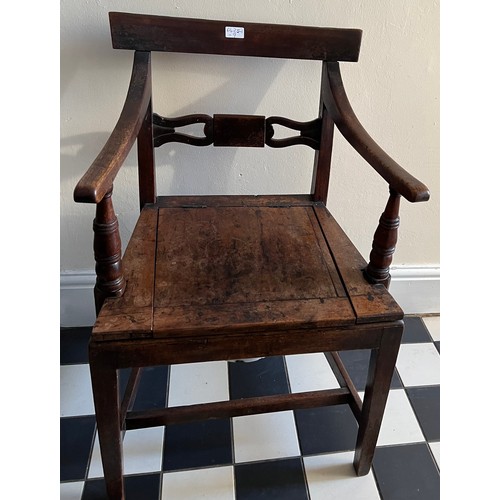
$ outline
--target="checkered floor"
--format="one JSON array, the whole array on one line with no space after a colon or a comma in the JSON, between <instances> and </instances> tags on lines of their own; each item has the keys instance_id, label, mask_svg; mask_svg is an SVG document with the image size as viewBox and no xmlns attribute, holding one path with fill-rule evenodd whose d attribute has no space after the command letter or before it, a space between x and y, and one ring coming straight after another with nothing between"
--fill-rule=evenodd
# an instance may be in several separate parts
<instances>
[{"instance_id":1,"label":"checkered floor","mask_svg":"<svg viewBox=\"0 0 500 500\"><path fill-rule=\"evenodd\" d=\"M431 500L439 498L439 448L440 354L439 317L405 317L406 327L372 469L368 476L355 477L352 464L357 425L348 407L337 406L311 410L301 410L167 426L126 432L124 443L124 459L126 494L128 500L191 499L236 500L267 499ZM182 405L252 396L333 388L338 384L322 354L265 358L251 363L216 362L147 369L142 377L134 409ZM86 351L90 328L61 329L61 441L60 487L62 500L106 499L97 438ZM361 391L366 377L367 351L350 351L341 355L356 386Z\"/></svg>"}]
</instances>

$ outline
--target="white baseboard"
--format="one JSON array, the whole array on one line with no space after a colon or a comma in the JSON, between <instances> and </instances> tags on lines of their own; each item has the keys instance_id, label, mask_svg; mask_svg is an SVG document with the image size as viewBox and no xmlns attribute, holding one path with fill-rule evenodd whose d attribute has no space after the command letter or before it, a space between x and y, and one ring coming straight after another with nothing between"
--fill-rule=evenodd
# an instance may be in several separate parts
<instances>
[{"instance_id":1,"label":"white baseboard","mask_svg":"<svg viewBox=\"0 0 500 500\"><path fill-rule=\"evenodd\" d=\"M393 296L406 314L440 314L440 267L416 267L405 266L391 268L391 276L390 291Z\"/></svg>"},{"instance_id":2,"label":"white baseboard","mask_svg":"<svg viewBox=\"0 0 500 500\"><path fill-rule=\"evenodd\" d=\"M440 312L440 267L411 267L398 267L391 270L392 279L390 289L392 294L406 314L434 314ZM89 326L95 322L95 315L93 297L93 289L95 281L95 273L89 272L66 272L61 274L60 299L60 321L62 327Z\"/></svg>"},{"instance_id":3,"label":"white baseboard","mask_svg":"<svg viewBox=\"0 0 500 500\"><path fill-rule=\"evenodd\" d=\"M94 304L93 290L95 283L95 273L89 271L87 272L69 272L61 273L60 286L60 325L63 327L90 326L94 324L96 318Z\"/></svg>"}]
</instances>

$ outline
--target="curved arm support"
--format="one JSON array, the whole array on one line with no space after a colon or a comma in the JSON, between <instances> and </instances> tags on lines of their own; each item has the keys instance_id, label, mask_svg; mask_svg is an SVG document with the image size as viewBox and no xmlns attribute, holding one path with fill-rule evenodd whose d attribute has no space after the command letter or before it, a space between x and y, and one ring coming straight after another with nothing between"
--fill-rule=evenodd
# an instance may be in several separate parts
<instances>
[{"instance_id":1,"label":"curved arm support","mask_svg":"<svg viewBox=\"0 0 500 500\"><path fill-rule=\"evenodd\" d=\"M108 140L99 154L77 185L74 192L74 198L75 202L99 203L111 188L115 177L127 156L135 141L148 108L151 97L151 87L150 52L139 52L135 52L132 74L127 96L120 116L117 123Z\"/></svg>"},{"instance_id":2,"label":"curved arm support","mask_svg":"<svg viewBox=\"0 0 500 500\"><path fill-rule=\"evenodd\" d=\"M350 104L343 85L338 62L327 62L327 69L326 76L322 81L322 93L325 106L332 116L335 123L342 134L354 148L388 183L391 189L399 193L410 202L428 201L430 194L428 188L399 165L374 141L361 124L354 112Z\"/></svg>"}]
</instances>

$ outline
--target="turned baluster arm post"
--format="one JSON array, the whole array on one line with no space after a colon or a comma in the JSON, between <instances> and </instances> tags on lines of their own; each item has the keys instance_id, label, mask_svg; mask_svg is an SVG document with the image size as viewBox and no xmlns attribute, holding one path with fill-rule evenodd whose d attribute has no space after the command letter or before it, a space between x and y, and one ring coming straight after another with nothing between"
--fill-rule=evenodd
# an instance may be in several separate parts
<instances>
[{"instance_id":1,"label":"turned baluster arm post","mask_svg":"<svg viewBox=\"0 0 500 500\"><path fill-rule=\"evenodd\" d=\"M94 250L96 277L96 283L94 289L94 296L96 311L97 315L107 297L119 297L124 293L125 287L125 281L123 273L121 243L118 220L114 211L112 200L112 188L96 206L96 215L93 222L94 240L93 246Z\"/></svg>"},{"instance_id":2,"label":"turned baluster arm post","mask_svg":"<svg viewBox=\"0 0 500 500\"><path fill-rule=\"evenodd\" d=\"M364 272L365 277L369 282L382 284L388 289L391 277L390 274L390 267L395 251L400 223L399 210L401 195L390 187L390 196L384 211L379 219L379 223L374 235L371 253L370 251L369 262Z\"/></svg>"}]
</instances>

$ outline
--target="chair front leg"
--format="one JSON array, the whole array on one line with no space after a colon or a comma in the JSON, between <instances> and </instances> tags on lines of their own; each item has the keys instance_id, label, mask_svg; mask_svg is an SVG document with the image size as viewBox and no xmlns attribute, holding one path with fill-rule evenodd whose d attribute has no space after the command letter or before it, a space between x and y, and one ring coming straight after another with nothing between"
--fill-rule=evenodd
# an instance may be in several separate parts
<instances>
[{"instance_id":1,"label":"chair front leg","mask_svg":"<svg viewBox=\"0 0 500 500\"><path fill-rule=\"evenodd\" d=\"M124 500L124 495L122 438L120 420L120 405L118 371L105 365L102 360L92 358L92 344L90 350L90 367L95 411L103 469L108 496L110 500Z\"/></svg>"},{"instance_id":2,"label":"chair front leg","mask_svg":"<svg viewBox=\"0 0 500 500\"><path fill-rule=\"evenodd\" d=\"M360 420L354 459L354 466L358 476L366 475L370 470L389 392L403 331L403 324L399 326L384 330L379 348L372 350L367 381Z\"/></svg>"}]
</instances>

